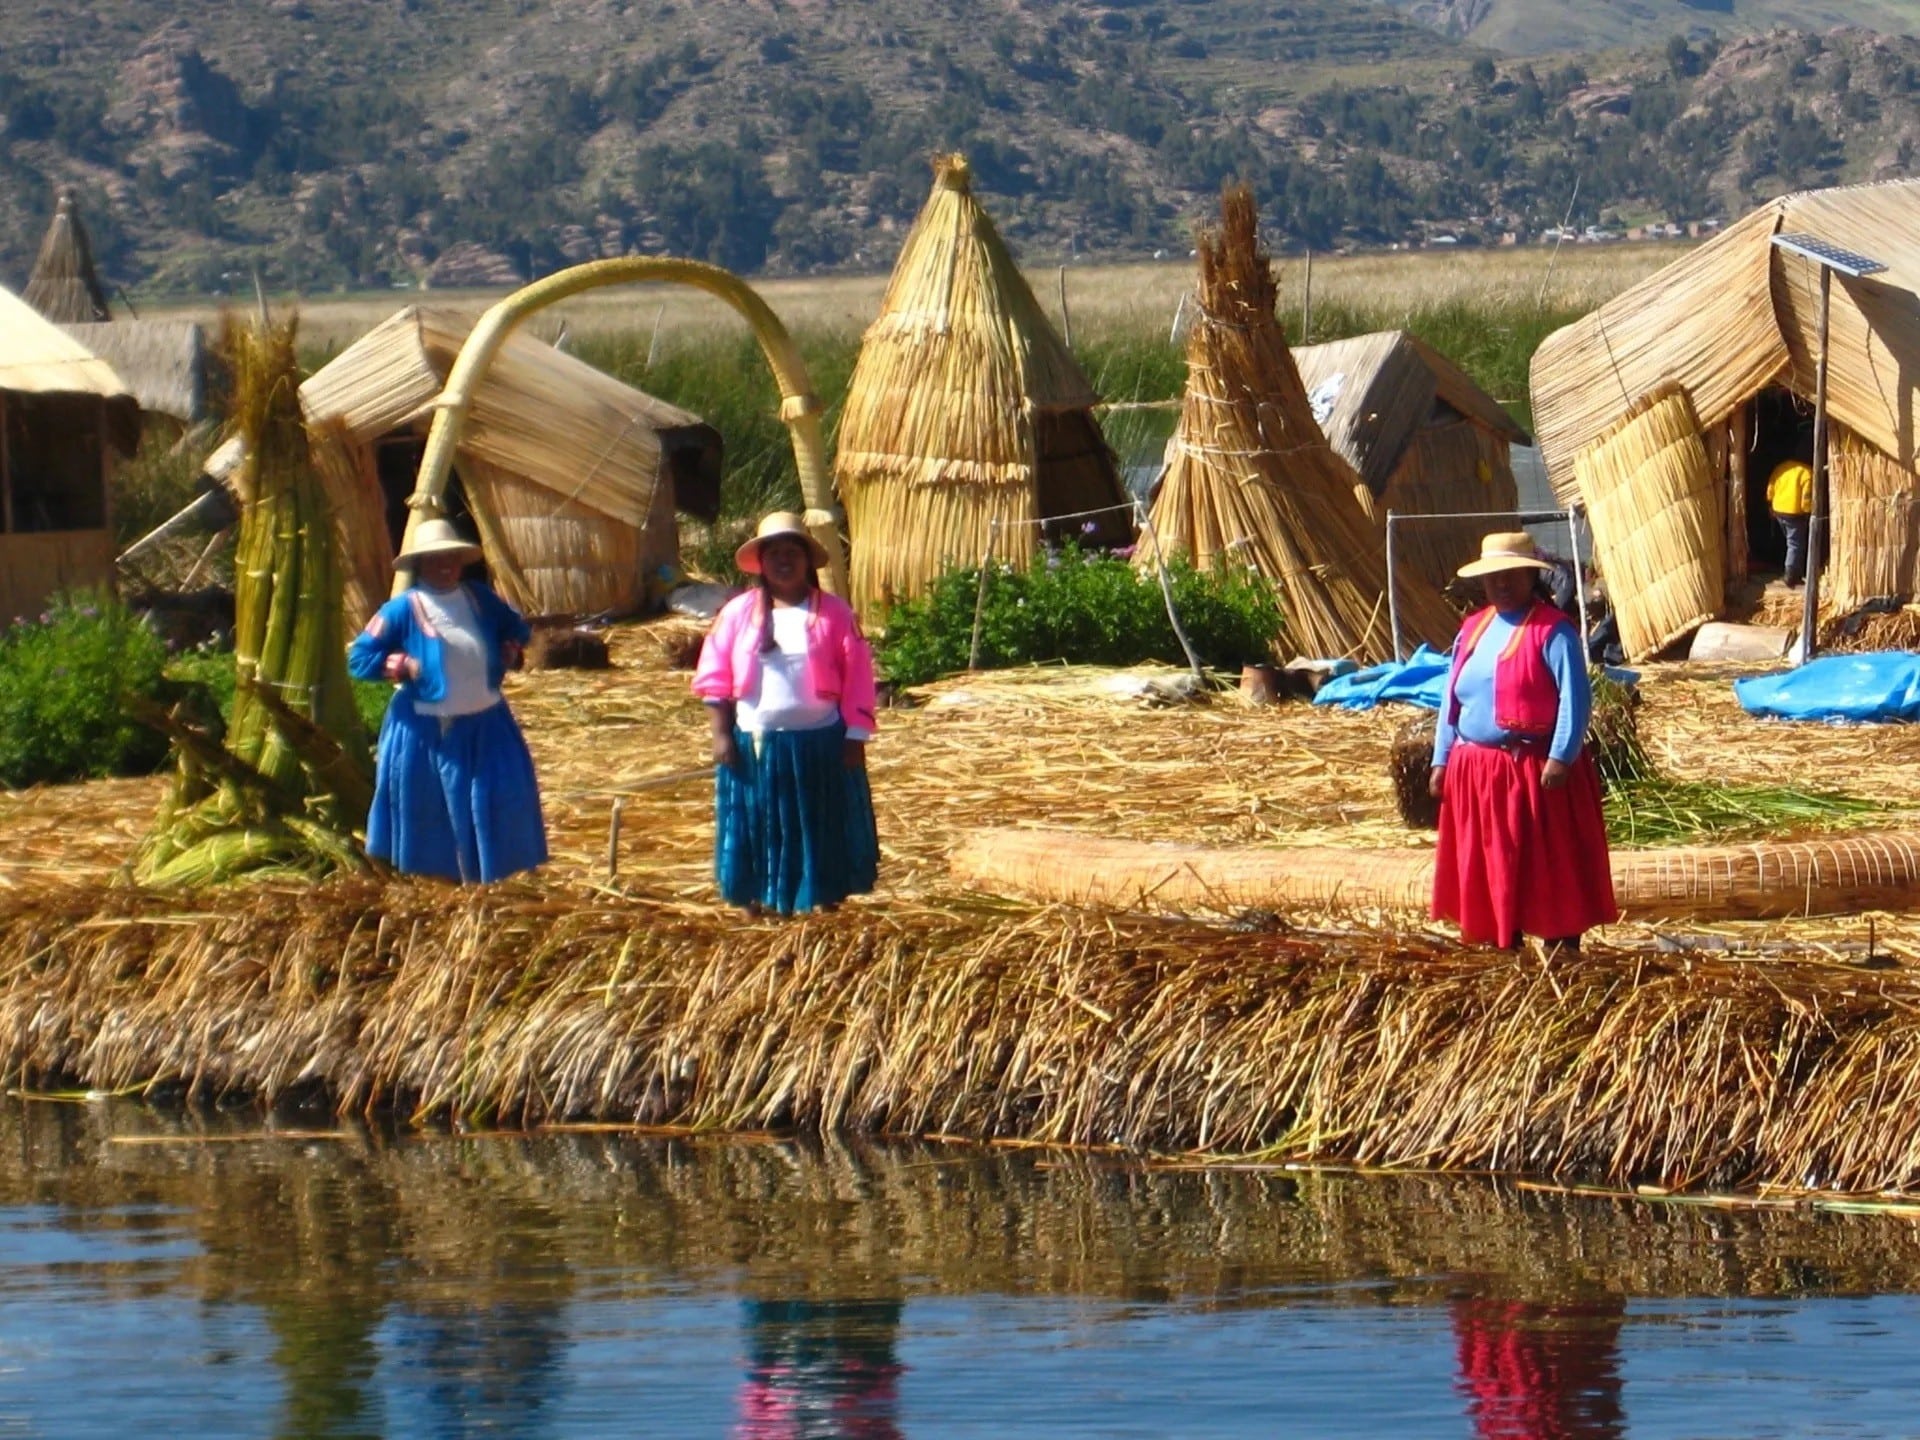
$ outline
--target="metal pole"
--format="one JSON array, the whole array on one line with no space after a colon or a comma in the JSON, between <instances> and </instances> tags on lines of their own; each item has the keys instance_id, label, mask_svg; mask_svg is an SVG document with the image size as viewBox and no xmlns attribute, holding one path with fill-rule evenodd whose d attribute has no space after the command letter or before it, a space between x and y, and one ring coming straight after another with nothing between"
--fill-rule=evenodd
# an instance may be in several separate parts
<instances>
[{"instance_id":1,"label":"metal pole","mask_svg":"<svg viewBox=\"0 0 1920 1440\"><path fill-rule=\"evenodd\" d=\"M1061 265L1058 270L1058 283L1062 320L1063 337L1066 348L1071 351L1073 345L1070 313L1068 303L1067 278L1067 266Z\"/></svg>"},{"instance_id":2,"label":"metal pole","mask_svg":"<svg viewBox=\"0 0 1920 1440\"><path fill-rule=\"evenodd\" d=\"M1186 292L1183 292L1179 299L1169 332L1169 345L1177 342L1181 320L1183 319L1188 297Z\"/></svg>"},{"instance_id":3,"label":"metal pole","mask_svg":"<svg viewBox=\"0 0 1920 1440\"><path fill-rule=\"evenodd\" d=\"M1394 539L1397 516L1390 508L1386 513L1385 530L1386 583L1392 642L1396 664L1403 659L1403 649L1395 580L1395 552Z\"/></svg>"},{"instance_id":4,"label":"metal pole","mask_svg":"<svg viewBox=\"0 0 1920 1440\"><path fill-rule=\"evenodd\" d=\"M988 583L999 523L998 516L990 520L987 544L981 560L976 599L976 605L971 634L968 669L976 672L980 667L983 619Z\"/></svg>"},{"instance_id":5,"label":"metal pole","mask_svg":"<svg viewBox=\"0 0 1920 1440\"><path fill-rule=\"evenodd\" d=\"M1574 505L1569 505L1566 514L1572 553L1571 562L1573 566L1582 656L1585 657L1589 624L1586 592L1584 582L1584 567L1581 560L1578 527L1577 510Z\"/></svg>"},{"instance_id":6,"label":"metal pole","mask_svg":"<svg viewBox=\"0 0 1920 1440\"><path fill-rule=\"evenodd\" d=\"M1303 345L1310 343L1312 271L1313 265L1313 252L1309 246L1306 251L1303 293L1303 315L1299 343Z\"/></svg>"},{"instance_id":7,"label":"metal pole","mask_svg":"<svg viewBox=\"0 0 1920 1440\"><path fill-rule=\"evenodd\" d=\"M1827 429L1826 420L1830 297L1832 269L1822 264L1819 315L1817 331L1818 350L1812 468L1813 507L1809 525L1807 566L1803 602L1800 663L1813 659L1817 646L1818 598L1822 557L1827 525L1826 463Z\"/></svg>"}]
</instances>

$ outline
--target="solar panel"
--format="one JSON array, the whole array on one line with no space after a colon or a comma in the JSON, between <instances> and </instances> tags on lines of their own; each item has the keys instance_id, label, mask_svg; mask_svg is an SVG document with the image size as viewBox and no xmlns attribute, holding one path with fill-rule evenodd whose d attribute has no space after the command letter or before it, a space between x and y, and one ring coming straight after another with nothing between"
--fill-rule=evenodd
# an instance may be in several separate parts
<instances>
[{"instance_id":1,"label":"solar panel","mask_svg":"<svg viewBox=\"0 0 1920 1440\"><path fill-rule=\"evenodd\" d=\"M1772 236L1772 244L1856 279L1885 271L1888 267L1881 262L1831 243L1811 234L1799 233L1783 233Z\"/></svg>"}]
</instances>

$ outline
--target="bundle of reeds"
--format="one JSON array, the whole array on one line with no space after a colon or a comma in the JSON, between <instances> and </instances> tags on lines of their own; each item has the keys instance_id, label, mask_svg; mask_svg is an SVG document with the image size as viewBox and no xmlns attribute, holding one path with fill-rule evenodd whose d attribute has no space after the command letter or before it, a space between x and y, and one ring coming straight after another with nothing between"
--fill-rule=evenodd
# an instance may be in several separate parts
<instances>
[{"instance_id":1,"label":"bundle of reeds","mask_svg":"<svg viewBox=\"0 0 1920 1440\"><path fill-rule=\"evenodd\" d=\"M1036 551L1045 518L1096 510L1083 537L1076 521L1072 533L1093 544L1123 544L1133 532L1113 460L1091 411L1098 399L1071 353L1058 336L970 187L968 163L958 154L936 158L933 191L902 247L880 314L865 333L840 417L834 473L850 531L852 600L863 613L877 620L891 604L917 596L934 577L955 566L977 564L990 548L996 560L1024 568Z\"/></svg>"},{"instance_id":2,"label":"bundle of reeds","mask_svg":"<svg viewBox=\"0 0 1920 1440\"><path fill-rule=\"evenodd\" d=\"M1920 554L1920 476L1842 427L1836 426L1829 456L1829 482L1833 523L1825 595L1835 610L1844 613L1875 601L1914 599L1916 559Z\"/></svg>"},{"instance_id":3,"label":"bundle of reeds","mask_svg":"<svg viewBox=\"0 0 1920 1440\"><path fill-rule=\"evenodd\" d=\"M1669 382L1644 395L1577 457L1574 468L1592 528L1596 559L1614 606L1627 659L1638 662L1649 657L1722 612L1725 568L1721 499L1691 403L1684 389Z\"/></svg>"},{"instance_id":4,"label":"bundle of reeds","mask_svg":"<svg viewBox=\"0 0 1920 1440\"><path fill-rule=\"evenodd\" d=\"M40 314L57 323L105 322L112 318L91 254L90 243L72 192L62 192L58 198L55 213L43 240L22 298Z\"/></svg>"},{"instance_id":5,"label":"bundle of reeds","mask_svg":"<svg viewBox=\"0 0 1920 1440\"><path fill-rule=\"evenodd\" d=\"M1357 501L1358 473L1330 447L1316 422L1275 310L1277 287L1272 261L1258 239L1256 207L1250 190L1236 186L1223 194L1221 226L1199 236L1200 280L1197 313L1188 344L1188 381L1151 522L1136 553L1138 564L1179 556L1202 569L1246 564L1279 586L1290 643L1302 654L1323 657L1351 656L1371 663L1389 657L1392 649L1383 532ZM1404 635L1439 646L1449 642L1458 618L1437 591L1418 574L1400 575L1398 603Z\"/></svg>"},{"instance_id":6,"label":"bundle of reeds","mask_svg":"<svg viewBox=\"0 0 1920 1440\"><path fill-rule=\"evenodd\" d=\"M1424 711L1407 721L1396 731L1389 754L1388 770L1398 812L1404 824L1415 829L1434 829L1439 823L1439 800L1431 794L1430 777L1437 726L1437 714Z\"/></svg>"},{"instance_id":7,"label":"bundle of reeds","mask_svg":"<svg viewBox=\"0 0 1920 1440\"><path fill-rule=\"evenodd\" d=\"M206 884L261 870L317 873L365 864L352 837L364 823L371 796L371 757L346 674L341 606L342 580L332 513L314 467L297 391L296 319L274 328L229 327L222 344L234 381L234 417L247 456L235 478L243 503L236 562L236 700L223 744L164 714L154 717L176 739L178 780L135 864L136 879L160 887Z\"/></svg>"},{"instance_id":8,"label":"bundle of reeds","mask_svg":"<svg viewBox=\"0 0 1920 1440\"><path fill-rule=\"evenodd\" d=\"M1756 1185L1874 1191L1920 1186L1920 994L1912 970L1864 970L1820 955L1765 965L1709 954L1590 951L1569 962L1454 948L1416 934L1235 932L1122 916L901 907L782 924L515 883L452 895L440 886L345 877L325 884L197 897L191 914L152 891L57 892L0 901L0 956L34 956L0 975L0 1063L34 1089L62 1079L109 1091L148 1085L265 1099L320 1086L338 1109L481 1123L593 1117L706 1129L794 1126L1454 1168L1485 1168L1662 1187Z\"/></svg>"}]
</instances>

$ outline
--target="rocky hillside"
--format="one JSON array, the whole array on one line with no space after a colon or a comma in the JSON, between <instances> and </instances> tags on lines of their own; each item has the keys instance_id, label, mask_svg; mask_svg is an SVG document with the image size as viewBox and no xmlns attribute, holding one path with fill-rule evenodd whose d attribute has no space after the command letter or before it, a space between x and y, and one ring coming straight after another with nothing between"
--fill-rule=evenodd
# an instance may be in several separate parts
<instances>
[{"instance_id":1,"label":"rocky hillside","mask_svg":"<svg viewBox=\"0 0 1920 1440\"><path fill-rule=\"evenodd\" d=\"M166 0L24 0L0 35L0 280L21 281L58 185L77 186L109 279L150 293L245 288L255 268L269 284L306 287L506 283L577 260L631 251L689 253L749 271L884 266L925 192L930 152L966 149L992 210L1027 254L1139 255L1186 245L1192 222L1228 178L1252 181L1277 232L1319 247L1416 241L1443 232L1485 242L1559 222L1578 178L1577 224L1727 215L1784 188L1906 172L1920 128L1915 81L1920 42L1858 31L1671 42L1614 58L1515 59L1473 49L1389 5L1347 0L473 0L205 0L186 11ZM1477 28L1506 0L1451 0Z\"/></svg>"},{"instance_id":2,"label":"rocky hillside","mask_svg":"<svg viewBox=\"0 0 1920 1440\"><path fill-rule=\"evenodd\" d=\"M1510 54L1531 54L1659 44L1675 34L1691 39L1761 34L1777 28L1822 32L1838 27L1864 28L1890 34L1920 35L1920 4L1913 0L1393 0L1414 18L1449 36Z\"/></svg>"}]
</instances>

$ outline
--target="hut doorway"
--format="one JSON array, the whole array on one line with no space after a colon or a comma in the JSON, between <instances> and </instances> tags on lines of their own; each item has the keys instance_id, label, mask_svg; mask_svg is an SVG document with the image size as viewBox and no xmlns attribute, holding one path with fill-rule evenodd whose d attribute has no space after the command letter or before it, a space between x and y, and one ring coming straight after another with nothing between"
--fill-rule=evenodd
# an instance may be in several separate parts
<instances>
[{"instance_id":1,"label":"hut doorway","mask_svg":"<svg viewBox=\"0 0 1920 1440\"><path fill-rule=\"evenodd\" d=\"M380 438L375 448L377 474L385 507L384 517L392 553L398 554L404 537L408 515L408 499L414 492L426 446L426 435L410 431L400 431ZM457 469L451 472L440 502L443 514L469 536L477 534L465 488ZM485 578L484 562L478 562L466 572L470 576Z\"/></svg>"},{"instance_id":2,"label":"hut doorway","mask_svg":"<svg viewBox=\"0 0 1920 1440\"><path fill-rule=\"evenodd\" d=\"M1767 503L1767 481L1773 470L1782 462L1793 458L1811 462L1813 442L1813 406L1783 387L1770 387L1757 395L1752 403L1752 426L1746 477L1746 510L1750 573L1765 575L1782 573L1785 560L1785 539Z\"/></svg>"}]
</instances>

